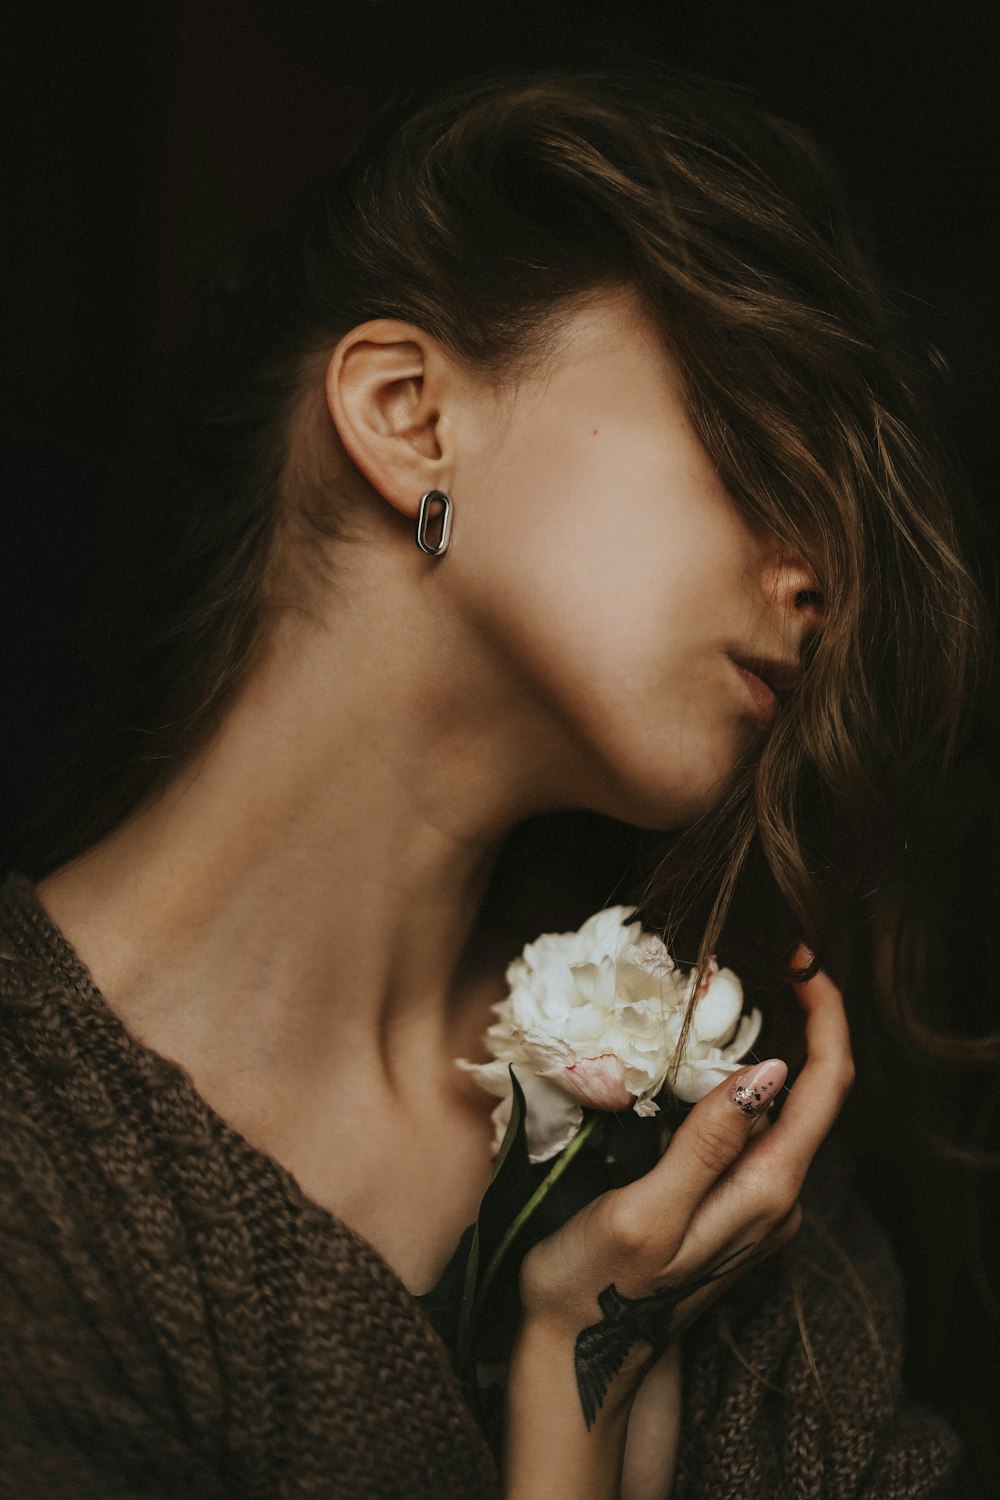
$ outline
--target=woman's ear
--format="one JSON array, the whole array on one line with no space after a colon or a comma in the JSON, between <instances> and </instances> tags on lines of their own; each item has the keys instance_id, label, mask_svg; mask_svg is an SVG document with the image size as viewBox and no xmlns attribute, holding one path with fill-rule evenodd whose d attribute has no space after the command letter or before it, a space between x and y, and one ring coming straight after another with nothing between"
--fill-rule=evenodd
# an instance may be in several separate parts
<instances>
[{"instance_id":1,"label":"woman's ear","mask_svg":"<svg viewBox=\"0 0 1000 1500\"><path fill-rule=\"evenodd\" d=\"M441 405L452 369L437 341L418 326L400 320L378 319L354 327L337 345L327 365L325 380L326 405L345 451L371 486L405 517L416 519L422 495L432 489L450 489L452 456L442 445Z\"/></svg>"}]
</instances>

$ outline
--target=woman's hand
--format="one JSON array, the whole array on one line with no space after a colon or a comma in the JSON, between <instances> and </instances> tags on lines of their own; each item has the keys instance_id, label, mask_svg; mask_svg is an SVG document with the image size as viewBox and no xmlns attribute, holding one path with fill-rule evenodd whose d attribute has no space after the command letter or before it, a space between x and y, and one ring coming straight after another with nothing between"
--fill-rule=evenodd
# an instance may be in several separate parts
<instances>
[{"instance_id":1,"label":"woman's hand","mask_svg":"<svg viewBox=\"0 0 1000 1500\"><path fill-rule=\"evenodd\" d=\"M806 1016L807 1060L773 1127L754 1130L785 1077L785 1064L753 1065L718 1086L692 1109L656 1166L636 1182L601 1195L526 1255L520 1273L525 1348L549 1351L539 1358L560 1374L562 1397L574 1384L577 1392L576 1428L601 1442L601 1431L612 1433L621 1463L629 1413L644 1378L669 1345L750 1263L779 1249L793 1237L802 1219L798 1196L812 1158L831 1127L853 1082L854 1070L842 995L823 973L795 987ZM727 1265L719 1277L685 1294L685 1288ZM759 1100L744 1092L755 1073ZM508 1440L517 1450L517 1432Z\"/></svg>"}]
</instances>

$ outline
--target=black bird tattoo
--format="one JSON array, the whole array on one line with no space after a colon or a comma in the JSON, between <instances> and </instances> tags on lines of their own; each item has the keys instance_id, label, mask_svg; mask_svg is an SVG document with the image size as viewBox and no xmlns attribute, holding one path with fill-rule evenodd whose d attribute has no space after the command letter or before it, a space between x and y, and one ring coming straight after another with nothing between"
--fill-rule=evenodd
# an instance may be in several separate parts
<instances>
[{"instance_id":1,"label":"black bird tattoo","mask_svg":"<svg viewBox=\"0 0 1000 1500\"><path fill-rule=\"evenodd\" d=\"M620 1368L633 1343L641 1339L651 1344L656 1358L664 1352L671 1340L674 1308L698 1289L761 1257L753 1253L753 1242L736 1251L700 1276L678 1285L664 1288L648 1296L634 1299L623 1295L612 1282L599 1293L597 1299L603 1315L601 1320L582 1329L575 1340L574 1361L577 1383L587 1428L591 1428L611 1381Z\"/></svg>"}]
</instances>

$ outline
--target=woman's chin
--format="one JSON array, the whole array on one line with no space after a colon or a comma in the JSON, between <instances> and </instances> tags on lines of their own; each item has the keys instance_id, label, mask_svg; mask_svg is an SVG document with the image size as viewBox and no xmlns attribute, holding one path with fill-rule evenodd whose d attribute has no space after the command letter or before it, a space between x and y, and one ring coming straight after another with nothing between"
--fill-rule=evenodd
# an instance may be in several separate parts
<instances>
[{"instance_id":1,"label":"woman's chin","mask_svg":"<svg viewBox=\"0 0 1000 1500\"><path fill-rule=\"evenodd\" d=\"M676 779L667 786L658 786L651 777L643 784L632 781L627 788L622 787L616 810L602 809L621 820L648 831L673 831L688 825L712 811L723 798L731 783L736 768L730 763L720 768L715 776L709 779L703 766L697 779L693 776L684 780Z\"/></svg>"}]
</instances>

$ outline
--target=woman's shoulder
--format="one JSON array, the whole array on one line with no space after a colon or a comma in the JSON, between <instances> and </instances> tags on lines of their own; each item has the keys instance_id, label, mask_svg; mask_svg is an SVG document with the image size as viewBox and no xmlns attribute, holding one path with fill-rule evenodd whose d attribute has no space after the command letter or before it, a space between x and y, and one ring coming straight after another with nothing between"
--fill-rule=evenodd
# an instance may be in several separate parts
<instances>
[{"instance_id":1,"label":"woman's shoulder","mask_svg":"<svg viewBox=\"0 0 1000 1500\"><path fill-rule=\"evenodd\" d=\"M713 1312L685 1335L685 1427L675 1500L701 1500L761 1490L816 1498L833 1494L858 1500L914 1500L951 1494L962 1446L948 1423L910 1398L902 1383L906 1310L904 1286L888 1236L854 1185L851 1159L835 1130L817 1155L801 1197L804 1212L801 1230L790 1244L735 1283Z\"/></svg>"},{"instance_id":2,"label":"woman's shoulder","mask_svg":"<svg viewBox=\"0 0 1000 1500\"><path fill-rule=\"evenodd\" d=\"M50 1473L73 1495L148 1495L182 1493L213 1494L219 1444L235 1444L228 1459L249 1477L225 1492L243 1494L283 1463L288 1487L313 1482L316 1493L369 1494L371 1454L378 1454L382 1494L493 1496L497 1489L489 1451L461 1397L444 1345L398 1278L370 1244L306 1198L292 1177L233 1130L202 1101L182 1068L134 1040L103 1002L78 958L32 896L31 884L19 878L0 887L0 1349L0 1451L22 1444L33 1480L10 1492L0 1463L0 1495L54 1493ZM117 1487L91 1460L119 1461L125 1448L142 1473L133 1490ZM22 1390L41 1421L17 1411ZM83 1432L88 1457L72 1445ZM400 1410L412 1419L399 1429Z\"/></svg>"},{"instance_id":3,"label":"woman's shoulder","mask_svg":"<svg viewBox=\"0 0 1000 1500\"><path fill-rule=\"evenodd\" d=\"M0 1258L8 1291L18 1283L18 1267L39 1295L48 1285L52 1304L68 1305L71 1285L96 1284L98 1269L93 1221L112 1220L123 1230L105 1175L94 1170L93 1137L110 1122L111 1102L95 1061L87 1058L72 1020L75 1003L71 976L51 948L28 878L15 872L0 884L0 1234ZM33 1298L16 1295L6 1314L31 1312Z\"/></svg>"},{"instance_id":4,"label":"woman's shoulder","mask_svg":"<svg viewBox=\"0 0 1000 1500\"><path fill-rule=\"evenodd\" d=\"M107 1111L107 1101L95 1111L98 1065L80 1044L86 1030L83 971L66 943L59 943L33 893L33 883L25 876L12 872L0 885L0 1109L5 1127L0 1133L0 1153L9 1160L12 1171L23 1158L34 1159L47 1139L50 1150L57 1127L79 1137Z\"/></svg>"}]
</instances>

